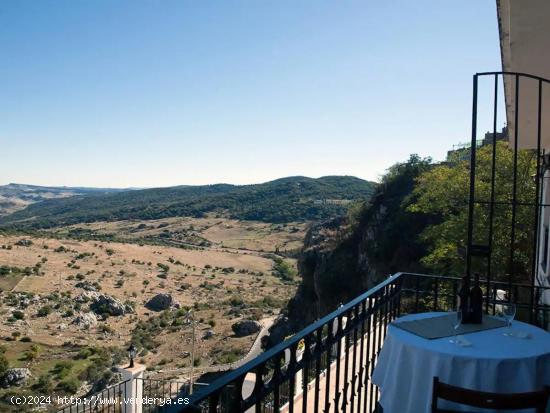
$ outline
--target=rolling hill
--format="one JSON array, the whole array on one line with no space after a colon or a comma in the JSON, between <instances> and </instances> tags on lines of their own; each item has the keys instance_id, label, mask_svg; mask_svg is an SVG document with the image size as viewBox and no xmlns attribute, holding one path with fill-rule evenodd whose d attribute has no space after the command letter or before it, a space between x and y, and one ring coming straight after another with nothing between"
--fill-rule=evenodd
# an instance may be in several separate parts
<instances>
[{"instance_id":1,"label":"rolling hill","mask_svg":"<svg viewBox=\"0 0 550 413\"><path fill-rule=\"evenodd\" d=\"M51 187L23 184L11 183L9 184L0 186L0 216L7 215L19 210L26 208L28 205L45 200L70 197L78 195L103 194L125 191L122 189L96 188L76 187Z\"/></svg>"},{"instance_id":2,"label":"rolling hill","mask_svg":"<svg viewBox=\"0 0 550 413\"><path fill-rule=\"evenodd\" d=\"M138 219L146 220L180 216L203 216L207 213L219 213L235 219L252 220L277 223L325 219L343 213L350 202L361 199L368 199L377 184L350 176L328 176L315 179L304 177L289 177L254 185L237 185L221 184L201 186L183 186L126 191L122 192L82 194L60 199L48 199L31 204L24 209L0 218L0 228L37 229L87 222Z\"/></svg>"}]
</instances>

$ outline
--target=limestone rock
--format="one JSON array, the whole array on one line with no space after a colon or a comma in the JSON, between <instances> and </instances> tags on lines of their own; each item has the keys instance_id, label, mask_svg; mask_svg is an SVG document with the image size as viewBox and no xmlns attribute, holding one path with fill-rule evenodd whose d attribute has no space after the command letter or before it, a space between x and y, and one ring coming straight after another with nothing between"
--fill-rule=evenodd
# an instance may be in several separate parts
<instances>
[{"instance_id":1,"label":"limestone rock","mask_svg":"<svg viewBox=\"0 0 550 413\"><path fill-rule=\"evenodd\" d=\"M105 294L101 294L94 298L90 307L91 310L98 314L106 314L114 316L119 316L124 315L127 311L126 306L121 302L117 299L111 296Z\"/></svg>"},{"instance_id":2,"label":"limestone rock","mask_svg":"<svg viewBox=\"0 0 550 413\"><path fill-rule=\"evenodd\" d=\"M236 336L241 337L247 336L259 332L261 329L261 325L259 322L252 320L242 320L237 322L232 325L232 329Z\"/></svg>"},{"instance_id":3,"label":"limestone rock","mask_svg":"<svg viewBox=\"0 0 550 413\"><path fill-rule=\"evenodd\" d=\"M79 303L83 303L87 302L92 301L98 298L100 294L98 292L92 291L84 291L84 292L80 294L76 297L74 299L75 302Z\"/></svg>"},{"instance_id":4,"label":"limestone rock","mask_svg":"<svg viewBox=\"0 0 550 413\"><path fill-rule=\"evenodd\" d=\"M26 368L12 368L8 369L2 379L1 386L6 387L17 386L22 384L28 380L31 376L31 371Z\"/></svg>"},{"instance_id":5,"label":"limestone rock","mask_svg":"<svg viewBox=\"0 0 550 413\"><path fill-rule=\"evenodd\" d=\"M77 316L73 321L73 325L74 324L81 328L87 329L96 325L97 325L97 318L95 314L90 312L91 313L82 313Z\"/></svg>"},{"instance_id":6,"label":"limestone rock","mask_svg":"<svg viewBox=\"0 0 550 413\"><path fill-rule=\"evenodd\" d=\"M171 294L161 293L156 295L152 298L146 303L146 307L151 310L156 311L162 311L170 308L171 307L179 307L179 304L175 300Z\"/></svg>"}]
</instances>

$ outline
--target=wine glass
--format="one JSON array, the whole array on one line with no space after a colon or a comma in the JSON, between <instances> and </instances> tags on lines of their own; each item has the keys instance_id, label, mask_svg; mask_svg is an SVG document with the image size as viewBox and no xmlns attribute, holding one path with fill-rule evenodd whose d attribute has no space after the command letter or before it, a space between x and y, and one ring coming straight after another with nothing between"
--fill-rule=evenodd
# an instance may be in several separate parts
<instances>
[{"instance_id":1,"label":"wine glass","mask_svg":"<svg viewBox=\"0 0 550 413\"><path fill-rule=\"evenodd\" d=\"M507 324L507 331L503 334L509 336L511 336L512 335L511 326L516 313L516 305L513 303L504 303L506 304L502 304L502 317L506 320Z\"/></svg>"},{"instance_id":2,"label":"wine glass","mask_svg":"<svg viewBox=\"0 0 550 413\"><path fill-rule=\"evenodd\" d=\"M449 340L450 342L454 344L458 344L457 334L457 330L458 330L462 322L462 312L459 308L456 312L453 312L454 317L451 318L452 325L453 329L453 338Z\"/></svg>"}]
</instances>

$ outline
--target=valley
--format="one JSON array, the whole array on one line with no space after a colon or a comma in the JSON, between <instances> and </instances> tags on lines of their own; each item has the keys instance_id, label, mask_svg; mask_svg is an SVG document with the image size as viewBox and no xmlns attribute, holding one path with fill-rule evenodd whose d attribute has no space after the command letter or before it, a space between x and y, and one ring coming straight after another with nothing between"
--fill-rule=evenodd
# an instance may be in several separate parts
<instances>
[{"instance_id":1,"label":"valley","mask_svg":"<svg viewBox=\"0 0 550 413\"><path fill-rule=\"evenodd\" d=\"M32 234L0 234L0 312L0 340L10 367L28 368L33 375L19 391L40 389L41 381L49 381L49 391L61 393L86 393L105 375L107 381L114 381L110 367L126 359L125 349L131 341L139 347L138 361L148 367L150 377L182 378L190 368L191 328L185 316L192 309L196 322L195 371L237 361L248 353L258 333L236 334L232 327L241 320L254 321L260 328L271 324L295 292L298 281L295 259L283 255L301 249L306 228L305 223L271 224L206 216L202 218L169 218L160 220L100 222L59 227ZM164 299L154 309L150 300L159 295ZM102 361L100 371L91 373L99 357ZM55 373L65 365L68 371L60 374Z\"/></svg>"},{"instance_id":2,"label":"valley","mask_svg":"<svg viewBox=\"0 0 550 413\"><path fill-rule=\"evenodd\" d=\"M297 261L302 252L305 236L312 224L345 215L350 207L367 201L375 189L375 183L348 176L328 176L315 179L297 176L254 185L233 185L223 184L127 190L51 187L12 184L0 187L0 192L9 202L0 205L0 411L11 395L89 395L121 380L115 367L128 362L127 347L133 343L138 349L136 361L147 366L146 378L187 381L192 370L196 379L233 368L258 354L271 326L282 319L302 280ZM193 324L195 328L194 347L192 339Z\"/></svg>"}]
</instances>

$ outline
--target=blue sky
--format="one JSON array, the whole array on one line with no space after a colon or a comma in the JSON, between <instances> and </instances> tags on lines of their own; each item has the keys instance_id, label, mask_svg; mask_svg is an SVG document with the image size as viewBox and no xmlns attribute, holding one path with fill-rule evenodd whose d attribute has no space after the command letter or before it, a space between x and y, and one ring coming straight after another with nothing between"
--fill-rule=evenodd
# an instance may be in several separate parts
<instances>
[{"instance_id":1,"label":"blue sky","mask_svg":"<svg viewBox=\"0 0 550 413\"><path fill-rule=\"evenodd\" d=\"M141 187L215 183L255 183L291 175L317 176L343 174L376 180L392 163L407 159L410 152L441 159L452 144L470 139L471 75L477 71L501 69L495 0L344 1L296 0L259 1L23 0L0 1L0 184L11 182L68 186Z\"/></svg>"}]
</instances>

